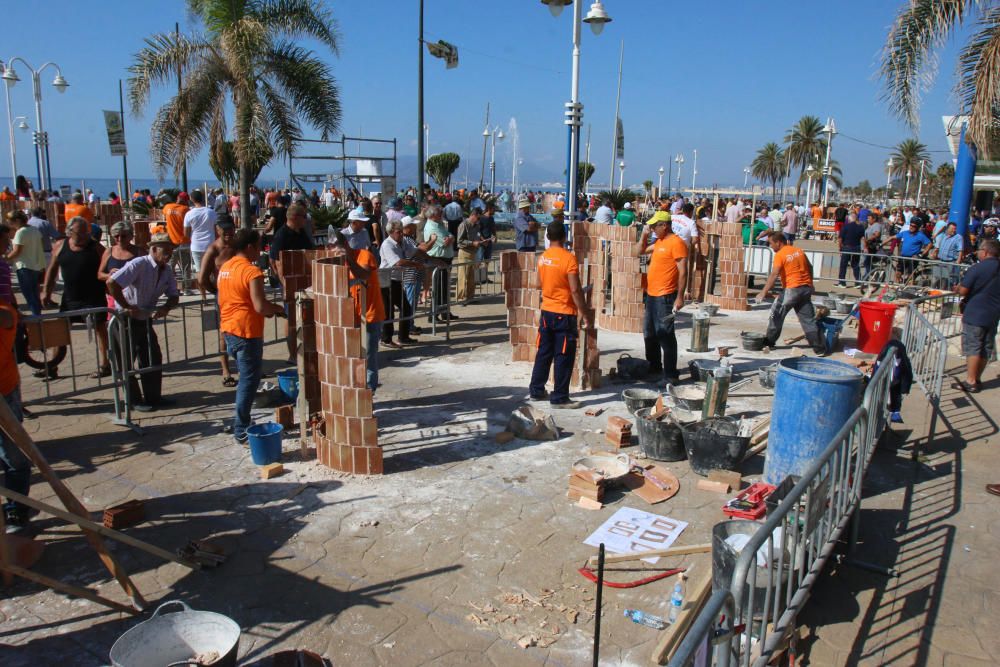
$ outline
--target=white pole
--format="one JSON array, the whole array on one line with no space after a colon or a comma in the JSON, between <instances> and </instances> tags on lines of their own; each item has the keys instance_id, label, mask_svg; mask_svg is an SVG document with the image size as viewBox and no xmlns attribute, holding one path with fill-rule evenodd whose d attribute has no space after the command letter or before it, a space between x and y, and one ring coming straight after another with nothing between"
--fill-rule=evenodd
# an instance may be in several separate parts
<instances>
[{"instance_id":1,"label":"white pole","mask_svg":"<svg viewBox=\"0 0 1000 667\"><path fill-rule=\"evenodd\" d=\"M615 111L614 117L612 154L611 167L609 179L609 189L613 189L613 175L618 151L617 138L618 134L617 130L620 111L620 101L624 44L624 40L621 40L620 53Z\"/></svg>"},{"instance_id":2,"label":"white pole","mask_svg":"<svg viewBox=\"0 0 1000 667\"><path fill-rule=\"evenodd\" d=\"M4 85L6 101L6 106L8 122L10 147L10 154L12 169L11 175L12 181L16 191L16 179L17 175L16 156L16 146L10 100L10 86L5 80ZM0 72L6 71L4 64L0 62ZM37 186L41 189L41 183Z\"/></svg>"},{"instance_id":3,"label":"white pole","mask_svg":"<svg viewBox=\"0 0 1000 667\"><path fill-rule=\"evenodd\" d=\"M662 196L662 190L663 170L662 165L658 170L658 186L657 190L658 196Z\"/></svg>"},{"instance_id":4,"label":"white pole","mask_svg":"<svg viewBox=\"0 0 1000 667\"><path fill-rule=\"evenodd\" d=\"M571 98L569 111L570 117L565 121L569 130L569 147L566 202L567 213L569 220L575 219L577 193L579 188L578 179L579 130L582 113L579 104L580 52L580 35L582 19L582 6L583 0L575 0L572 37L572 67Z\"/></svg>"},{"instance_id":5,"label":"white pole","mask_svg":"<svg viewBox=\"0 0 1000 667\"><path fill-rule=\"evenodd\" d=\"M697 162L698 154L697 149L694 149L694 159L691 190L692 188L692 196L693 196L695 188L697 173Z\"/></svg>"},{"instance_id":6,"label":"white pole","mask_svg":"<svg viewBox=\"0 0 1000 667\"><path fill-rule=\"evenodd\" d=\"M830 156L832 144L833 128L833 122L832 118L828 118L827 124L828 132L828 140L826 150L825 161L823 169L823 208L825 212L828 200L828 188L830 177Z\"/></svg>"},{"instance_id":7,"label":"white pole","mask_svg":"<svg viewBox=\"0 0 1000 667\"><path fill-rule=\"evenodd\" d=\"M919 207L921 202L922 188L923 183L924 179L923 176L925 164L926 160L921 160L920 167L920 173L918 185L918 189L916 201L916 206Z\"/></svg>"},{"instance_id":8,"label":"white pole","mask_svg":"<svg viewBox=\"0 0 1000 667\"><path fill-rule=\"evenodd\" d=\"M588 123L588 129L586 145L586 155L585 160L589 165L591 143L590 139L591 131L591 127ZM585 195L588 188L589 176L584 182L582 189Z\"/></svg>"},{"instance_id":9,"label":"white pole","mask_svg":"<svg viewBox=\"0 0 1000 667\"><path fill-rule=\"evenodd\" d=\"M44 133L42 121L40 78L37 72L32 71L32 76L36 116L36 132L37 132L40 169L42 180L42 189L50 190L50 179L45 158L45 147L47 140Z\"/></svg>"}]
</instances>

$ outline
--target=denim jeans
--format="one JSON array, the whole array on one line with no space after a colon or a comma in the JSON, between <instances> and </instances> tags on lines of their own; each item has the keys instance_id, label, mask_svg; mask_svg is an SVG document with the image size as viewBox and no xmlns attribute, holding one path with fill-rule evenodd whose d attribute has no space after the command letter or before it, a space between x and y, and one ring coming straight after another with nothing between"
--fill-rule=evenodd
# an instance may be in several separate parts
<instances>
[{"instance_id":1,"label":"denim jeans","mask_svg":"<svg viewBox=\"0 0 1000 667\"><path fill-rule=\"evenodd\" d=\"M675 331L675 315L672 310L677 297L675 292L664 296L646 296L644 326L643 334L647 360L652 372L662 371L664 381L678 379L678 373L676 366L677 358L677 343Z\"/></svg>"},{"instance_id":2,"label":"denim jeans","mask_svg":"<svg viewBox=\"0 0 1000 667\"><path fill-rule=\"evenodd\" d=\"M853 272L856 285L860 280L860 270L861 250L860 246L843 246L840 259L838 278L840 283L844 283L849 265Z\"/></svg>"},{"instance_id":3,"label":"denim jeans","mask_svg":"<svg viewBox=\"0 0 1000 667\"><path fill-rule=\"evenodd\" d=\"M775 299L770 312L766 335L767 345L773 347L779 339L785 318L790 311L795 311L808 343L817 354L826 353L826 343L816 322L815 311L811 301L813 287L797 287L795 288L786 288L780 296Z\"/></svg>"},{"instance_id":4,"label":"denim jeans","mask_svg":"<svg viewBox=\"0 0 1000 667\"><path fill-rule=\"evenodd\" d=\"M366 363L367 369L366 378L368 386L374 394L379 384L378 353L382 330L382 322L367 323L366 333L367 339L366 343L367 347L367 356ZM242 366L240 371L242 375Z\"/></svg>"},{"instance_id":5,"label":"denim jeans","mask_svg":"<svg viewBox=\"0 0 1000 667\"><path fill-rule=\"evenodd\" d=\"M411 313L415 313L418 305L418 299L421 289L421 283L419 282L403 282L403 288L406 299L410 307Z\"/></svg>"},{"instance_id":6,"label":"denim jeans","mask_svg":"<svg viewBox=\"0 0 1000 667\"><path fill-rule=\"evenodd\" d=\"M242 441L247 439L246 429L252 424L251 411L255 395L259 387L262 372L263 338L244 338L228 333L224 333L227 353L236 360L239 377L236 391L235 406L235 414L233 424L233 434L236 439Z\"/></svg>"},{"instance_id":7,"label":"denim jeans","mask_svg":"<svg viewBox=\"0 0 1000 667\"><path fill-rule=\"evenodd\" d=\"M39 283L41 272L25 268L15 270L18 282L23 295L32 315L36 316L41 314L42 307L39 290Z\"/></svg>"},{"instance_id":8,"label":"denim jeans","mask_svg":"<svg viewBox=\"0 0 1000 667\"><path fill-rule=\"evenodd\" d=\"M31 464L29 460L14 443L4 435L0 435L0 468L4 473L4 486L12 491L27 496L30 488ZM12 392L4 396L8 406L19 421L23 421L23 414L19 387L16 387ZM10 501L2 507L6 511L15 509L23 511L28 509L24 505Z\"/></svg>"}]
</instances>

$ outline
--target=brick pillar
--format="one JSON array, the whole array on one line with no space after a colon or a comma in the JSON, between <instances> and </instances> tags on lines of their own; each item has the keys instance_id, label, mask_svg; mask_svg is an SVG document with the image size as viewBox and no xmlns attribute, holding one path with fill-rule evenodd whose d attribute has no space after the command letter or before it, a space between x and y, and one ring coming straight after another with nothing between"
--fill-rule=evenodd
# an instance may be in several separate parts
<instances>
[{"instance_id":1,"label":"brick pillar","mask_svg":"<svg viewBox=\"0 0 1000 667\"><path fill-rule=\"evenodd\" d=\"M323 258L312 261L312 286L314 294L316 348L321 403L325 424L324 433L316 433L317 460L328 467L355 474L383 474L383 454L377 440L377 420L373 415L373 396L366 384L366 361L362 353L362 325L356 313L355 303L348 290L348 270L340 258Z\"/></svg>"},{"instance_id":2,"label":"brick pillar","mask_svg":"<svg viewBox=\"0 0 1000 667\"><path fill-rule=\"evenodd\" d=\"M747 290L747 277L744 266L744 252L742 240L742 225L738 223L717 223L720 231L718 261L717 267L719 277L720 295L710 295L706 298L707 302L719 305L721 309L744 311L749 310Z\"/></svg>"}]
</instances>

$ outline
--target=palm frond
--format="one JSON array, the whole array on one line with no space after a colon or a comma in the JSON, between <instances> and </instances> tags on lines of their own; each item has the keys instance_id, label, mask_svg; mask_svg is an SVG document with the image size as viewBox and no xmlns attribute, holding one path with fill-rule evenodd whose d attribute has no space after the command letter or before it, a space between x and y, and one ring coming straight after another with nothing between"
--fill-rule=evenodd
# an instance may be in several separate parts
<instances>
[{"instance_id":1,"label":"palm frond","mask_svg":"<svg viewBox=\"0 0 1000 667\"><path fill-rule=\"evenodd\" d=\"M339 54L339 38L336 23L327 9L313 0L261 0L253 3L252 13L259 20L273 29L276 33L291 37L312 37L327 46L335 54Z\"/></svg>"},{"instance_id":2,"label":"palm frond","mask_svg":"<svg viewBox=\"0 0 1000 667\"><path fill-rule=\"evenodd\" d=\"M278 156L286 156L291 154L295 147L301 139L301 129L296 114L282 95L266 81L261 81L260 86L261 95L266 108L273 141Z\"/></svg>"},{"instance_id":3,"label":"palm frond","mask_svg":"<svg viewBox=\"0 0 1000 667\"><path fill-rule=\"evenodd\" d=\"M168 167L172 167L175 176L179 171L181 164L194 158L212 135L211 129L218 109L224 107L224 82L217 68L207 66L190 74L180 93L159 109L151 127L151 157L158 174L162 177Z\"/></svg>"},{"instance_id":4,"label":"palm frond","mask_svg":"<svg viewBox=\"0 0 1000 667\"><path fill-rule=\"evenodd\" d=\"M882 56L880 74L883 84L883 99L895 114L913 128L919 127L919 106L921 93L927 89L937 74L937 51L947 40L951 34L981 0L910 0L908 6L899 13L891 29Z\"/></svg>"},{"instance_id":5,"label":"palm frond","mask_svg":"<svg viewBox=\"0 0 1000 667\"><path fill-rule=\"evenodd\" d=\"M146 46L133 56L133 64L127 69L131 74L128 80L128 93L130 105L133 115L140 115L148 100L150 89L154 86L173 80L177 75L178 66L186 71L192 68L192 62L199 54L203 54L207 48L204 43L195 42L174 33L160 33L153 35L145 40Z\"/></svg>"},{"instance_id":6,"label":"palm frond","mask_svg":"<svg viewBox=\"0 0 1000 667\"><path fill-rule=\"evenodd\" d=\"M961 103L963 113L969 115L967 138L979 148L984 157L988 158L1000 148L1000 69L1000 3L986 11L976 25L977 31L961 51L959 58L956 94Z\"/></svg>"},{"instance_id":7,"label":"palm frond","mask_svg":"<svg viewBox=\"0 0 1000 667\"><path fill-rule=\"evenodd\" d=\"M245 2L229 0L187 0L188 12L190 16L200 21L210 33L216 36L221 35L226 29L239 21L245 13Z\"/></svg>"},{"instance_id":8,"label":"palm frond","mask_svg":"<svg viewBox=\"0 0 1000 667\"><path fill-rule=\"evenodd\" d=\"M307 50L283 41L275 46L264 55L264 69L272 76L284 95L309 124L319 129L324 139L339 129L342 113L338 89L330 68Z\"/></svg>"}]
</instances>

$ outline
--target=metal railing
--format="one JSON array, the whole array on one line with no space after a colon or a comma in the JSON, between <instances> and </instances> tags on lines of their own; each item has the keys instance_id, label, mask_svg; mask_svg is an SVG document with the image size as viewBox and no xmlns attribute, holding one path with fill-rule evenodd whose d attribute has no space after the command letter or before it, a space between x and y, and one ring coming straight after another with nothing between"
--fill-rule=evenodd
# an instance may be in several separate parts
<instances>
[{"instance_id":1,"label":"metal railing","mask_svg":"<svg viewBox=\"0 0 1000 667\"><path fill-rule=\"evenodd\" d=\"M731 664L765 666L781 647L809 596L812 587L820 575L849 522L857 520L862 484L876 445L887 423L887 400L895 352L888 353L870 381L862 403L776 508L742 547L728 590L717 590L699 614L669 664L674 667L692 664L699 653L712 646L707 662L725 667ZM850 552L854 549L856 527L850 534Z\"/></svg>"},{"instance_id":2,"label":"metal railing","mask_svg":"<svg viewBox=\"0 0 1000 667\"><path fill-rule=\"evenodd\" d=\"M927 287L941 289L949 289L958 283L968 268L967 264L920 258L909 258L890 255L883 253L843 252L838 250L802 249L813 268L813 280L840 281L840 269L842 258L847 262L844 281L851 284ZM753 245L744 247L744 265L746 273L764 277L771 272L773 252L769 246ZM852 265L855 261L859 267L859 279L855 280Z\"/></svg>"}]
</instances>

